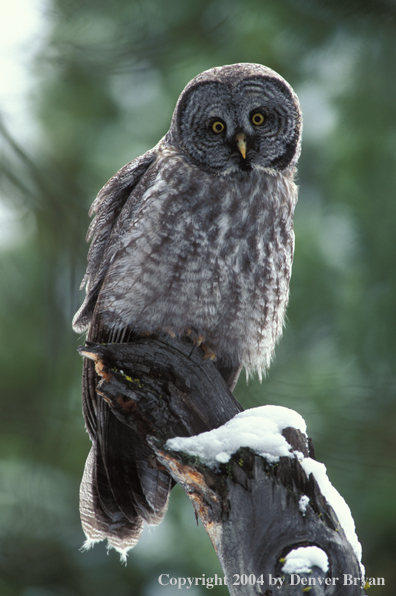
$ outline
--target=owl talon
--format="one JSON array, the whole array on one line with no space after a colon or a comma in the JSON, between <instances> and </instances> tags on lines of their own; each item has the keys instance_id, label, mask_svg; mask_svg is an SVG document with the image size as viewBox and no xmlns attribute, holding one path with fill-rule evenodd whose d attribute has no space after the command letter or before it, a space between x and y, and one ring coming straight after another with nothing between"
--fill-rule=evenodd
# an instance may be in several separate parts
<instances>
[{"instance_id":1,"label":"owl talon","mask_svg":"<svg viewBox=\"0 0 396 596\"><path fill-rule=\"evenodd\" d=\"M216 358L216 354L215 353L207 344L203 343L202 342L201 348L203 349L204 353L204 360L209 360L207 359L213 360Z\"/></svg>"},{"instance_id":2,"label":"owl talon","mask_svg":"<svg viewBox=\"0 0 396 596\"><path fill-rule=\"evenodd\" d=\"M204 340L204 336L201 335L196 338L194 338L194 345L199 346L201 345Z\"/></svg>"},{"instance_id":3,"label":"owl talon","mask_svg":"<svg viewBox=\"0 0 396 596\"><path fill-rule=\"evenodd\" d=\"M195 336L191 329L187 328L184 333L185 335L190 337L190 338L193 342L194 346L195 346L199 347L200 345L204 352L204 360L210 359L212 360L216 358L216 355L211 348L209 348L207 344L202 342L206 341L203 335Z\"/></svg>"},{"instance_id":4,"label":"owl talon","mask_svg":"<svg viewBox=\"0 0 396 596\"><path fill-rule=\"evenodd\" d=\"M168 334L171 338L175 338L176 336L175 332L170 328L163 328L163 331Z\"/></svg>"}]
</instances>

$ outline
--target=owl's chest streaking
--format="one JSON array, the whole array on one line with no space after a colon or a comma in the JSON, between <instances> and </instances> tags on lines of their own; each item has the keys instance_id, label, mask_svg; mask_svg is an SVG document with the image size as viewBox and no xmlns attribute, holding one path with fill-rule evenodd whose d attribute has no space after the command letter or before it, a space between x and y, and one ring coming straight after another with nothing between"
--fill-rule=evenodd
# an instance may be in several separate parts
<instances>
[{"instance_id":1,"label":"owl's chest streaking","mask_svg":"<svg viewBox=\"0 0 396 596\"><path fill-rule=\"evenodd\" d=\"M288 296L294 244L293 213L297 195L292 177L255 170L231 176L214 176L190 165L179 156L170 156L155 164L151 185L144 193L138 207L131 214L127 202L113 232L109 255L110 264L98 306L109 326L121 327L131 326L138 332L148 332L165 328L181 334L188 328L202 336L219 357L233 365L243 364L249 369L263 369L267 367L277 339L281 333Z\"/></svg>"}]
</instances>

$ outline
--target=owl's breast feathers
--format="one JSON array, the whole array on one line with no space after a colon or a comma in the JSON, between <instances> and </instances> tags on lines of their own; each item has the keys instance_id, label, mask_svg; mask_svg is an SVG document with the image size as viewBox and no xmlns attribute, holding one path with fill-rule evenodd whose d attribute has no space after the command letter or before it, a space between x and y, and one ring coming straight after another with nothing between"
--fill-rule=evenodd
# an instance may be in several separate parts
<instances>
[{"instance_id":1,"label":"owl's breast feathers","mask_svg":"<svg viewBox=\"0 0 396 596\"><path fill-rule=\"evenodd\" d=\"M93 272L89 265L87 302L92 313L94 308L109 329L131 327L137 332L153 332L159 328L171 328L181 335L187 327L201 335L223 361L233 366L243 365L260 372L268 366L276 342L281 333L288 296L294 245L293 214L297 196L293 175L255 170L231 176L212 175L190 164L182 154L171 148L163 149L131 192L115 219L100 261ZM96 226L106 230L106 212ZM92 289L96 285L97 296L92 297Z\"/></svg>"}]
</instances>

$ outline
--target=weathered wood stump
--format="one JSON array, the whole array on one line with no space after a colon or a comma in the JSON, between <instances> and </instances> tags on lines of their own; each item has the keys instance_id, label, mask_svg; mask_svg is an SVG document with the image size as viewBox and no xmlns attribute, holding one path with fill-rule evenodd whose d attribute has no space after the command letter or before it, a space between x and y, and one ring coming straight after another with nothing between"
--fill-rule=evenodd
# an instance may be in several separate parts
<instances>
[{"instance_id":1,"label":"weathered wood stump","mask_svg":"<svg viewBox=\"0 0 396 596\"><path fill-rule=\"evenodd\" d=\"M96 370L102 378L97 388L119 420L139 434L152 449L152 466L163 466L187 493L213 544L224 572L230 595L276 594L292 596L299 594L353 596L362 595L361 569L355 553L335 513L322 494L313 474L307 476L297 457L281 457L278 462L272 463L243 446L224 464L214 471L198 459L183 453L169 451L165 445L168 439L178 436L187 437L217 428L227 422L242 410L212 362L203 358L202 349L195 347L186 339L176 339L166 336L155 336L124 344L89 344L79 349L80 353L96 362ZM310 572L291 574L282 571L286 555L295 548L310 545L318 547L326 553L330 565L327 573L317 566L313 566ZM309 457L307 437L296 428L285 428L282 433L293 449ZM304 495L310 499L305 512L301 512L300 499ZM349 578L356 578L355 585L344 581L344 573Z\"/></svg>"}]
</instances>

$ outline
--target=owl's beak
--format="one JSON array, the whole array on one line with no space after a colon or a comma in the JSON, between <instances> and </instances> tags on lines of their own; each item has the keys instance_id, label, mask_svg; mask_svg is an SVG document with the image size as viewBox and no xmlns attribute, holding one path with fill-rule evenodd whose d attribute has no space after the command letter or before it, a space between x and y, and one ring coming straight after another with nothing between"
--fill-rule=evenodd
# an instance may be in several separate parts
<instances>
[{"instance_id":1,"label":"owl's beak","mask_svg":"<svg viewBox=\"0 0 396 596\"><path fill-rule=\"evenodd\" d=\"M246 137L244 133L238 133L236 136L236 142L239 150L244 160L245 158L246 160L246 148L247 150L246 143Z\"/></svg>"}]
</instances>

